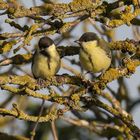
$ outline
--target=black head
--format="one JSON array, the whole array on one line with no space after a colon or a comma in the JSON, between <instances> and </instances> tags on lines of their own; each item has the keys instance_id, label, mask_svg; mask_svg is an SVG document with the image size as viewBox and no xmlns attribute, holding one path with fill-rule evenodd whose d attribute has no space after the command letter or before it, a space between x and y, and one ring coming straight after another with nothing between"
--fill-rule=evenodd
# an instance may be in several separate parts
<instances>
[{"instance_id":1,"label":"black head","mask_svg":"<svg viewBox=\"0 0 140 140\"><path fill-rule=\"evenodd\" d=\"M48 37L42 37L39 41L38 45L40 49L41 50L47 48L53 44L54 44L53 40Z\"/></svg>"},{"instance_id":2,"label":"black head","mask_svg":"<svg viewBox=\"0 0 140 140\"><path fill-rule=\"evenodd\" d=\"M98 37L95 33L91 32L87 32L85 33L80 37L79 42L85 42L97 40L98 42Z\"/></svg>"}]
</instances>

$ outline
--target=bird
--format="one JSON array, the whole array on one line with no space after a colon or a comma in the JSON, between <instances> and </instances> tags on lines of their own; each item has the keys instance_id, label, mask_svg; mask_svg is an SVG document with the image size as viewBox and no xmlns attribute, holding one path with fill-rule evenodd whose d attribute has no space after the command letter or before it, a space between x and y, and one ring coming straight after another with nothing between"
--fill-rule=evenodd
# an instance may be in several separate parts
<instances>
[{"instance_id":1,"label":"bird","mask_svg":"<svg viewBox=\"0 0 140 140\"><path fill-rule=\"evenodd\" d=\"M37 49L36 50L33 56L32 63L32 72L34 77L37 78L44 79L42 80L49 78L47 77L55 76L57 72L58 72L60 68L61 62L60 56L56 48L56 46L53 40L50 38L46 36L44 37L43 37L39 40Z\"/></svg>"},{"instance_id":2,"label":"bird","mask_svg":"<svg viewBox=\"0 0 140 140\"><path fill-rule=\"evenodd\" d=\"M105 40L101 39L93 32L86 32L76 41L80 46L80 50L79 55L80 63L83 68L84 69L89 72L95 73L104 72L110 67L112 58L111 56L111 52L108 46L108 44Z\"/></svg>"}]
</instances>

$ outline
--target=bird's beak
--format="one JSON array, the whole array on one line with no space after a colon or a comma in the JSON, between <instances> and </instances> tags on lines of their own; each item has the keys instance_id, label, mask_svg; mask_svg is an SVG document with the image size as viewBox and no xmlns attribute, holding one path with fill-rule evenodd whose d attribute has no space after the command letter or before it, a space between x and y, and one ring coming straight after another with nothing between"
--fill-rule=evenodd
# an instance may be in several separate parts
<instances>
[{"instance_id":1,"label":"bird's beak","mask_svg":"<svg viewBox=\"0 0 140 140\"><path fill-rule=\"evenodd\" d=\"M43 48L40 48L39 52L41 53L45 51Z\"/></svg>"},{"instance_id":2,"label":"bird's beak","mask_svg":"<svg viewBox=\"0 0 140 140\"><path fill-rule=\"evenodd\" d=\"M43 51L45 49L41 47L40 49L39 47L40 51Z\"/></svg>"},{"instance_id":3,"label":"bird's beak","mask_svg":"<svg viewBox=\"0 0 140 140\"><path fill-rule=\"evenodd\" d=\"M40 50L39 49L39 53L42 53L44 51Z\"/></svg>"},{"instance_id":4,"label":"bird's beak","mask_svg":"<svg viewBox=\"0 0 140 140\"><path fill-rule=\"evenodd\" d=\"M74 42L80 44L81 42L79 40L75 40Z\"/></svg>"}]
</instances>

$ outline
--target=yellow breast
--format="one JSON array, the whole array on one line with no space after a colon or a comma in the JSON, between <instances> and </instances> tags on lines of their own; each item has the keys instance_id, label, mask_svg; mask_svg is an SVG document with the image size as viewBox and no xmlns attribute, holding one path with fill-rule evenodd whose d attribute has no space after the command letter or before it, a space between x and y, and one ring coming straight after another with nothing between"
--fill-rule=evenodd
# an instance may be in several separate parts
<instances>
[{"instance_id":1,"label":"yellow breast","mask_svg":"<svg viewBox=\"0 0 140 140\"><path fill-rule=\"evenodd\" d=\"M105 51L101 48L97 46L96 47L94 43L94 46L92 43L87 45L83 44L86 46L84 46L84 50L81 49L80 52L79 56L80 62L82 66L85 70L90 71L95 73L103 71L109 68L109 67L111 63L111 58L109 58Z\"/></svg>"},{"instance_id":2,"label":"yellow breast","mask_svg":"<svg viewBox=\"0 0 140 140\"><path fill-rule=\"evenodd\" d=\"M34 57L34 62L32 66L32 71L35 77L38 78L42 78L44 79L48 77L49 76L54 76L58 71L60 67L60 58L57 52L56 55L55 55L48 60L48 58L42 55L35 54Z\"/></svg>"}]
</instances>

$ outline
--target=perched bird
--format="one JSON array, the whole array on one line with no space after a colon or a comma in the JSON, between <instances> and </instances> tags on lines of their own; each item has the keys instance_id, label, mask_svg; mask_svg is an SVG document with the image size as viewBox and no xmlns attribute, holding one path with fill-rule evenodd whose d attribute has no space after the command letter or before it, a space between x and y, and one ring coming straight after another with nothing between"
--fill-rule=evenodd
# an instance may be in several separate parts
<instances>
[{"instance_id":1,"label":"perched bird","mask_svg":"<svg viewBox=\"0 0 140 140\"><path fill-rule=\"evenodd\" d=\"M106 43L103 39L99 39L97 35L95 33L91 32L87 32L83 34L77 42L80 44L81 48L80 47L80 52L79 56L80 62L82 67L89 72L97 73L99 72L103 72L108 69L111 64L111 52L108 46L107 41Z\"/></svg>"},{"instance_id":2,"label":"perched bird","mask_svg":"<svg viewBox=\"0 0 140 140\"><path fill-rule=\"evenodd\" d=\"M57 73L60 68L60 63L61 63L59 54L58 53L56 49L56 47L53 41L53 40L48 37L42 37L39 41L37 50L35 52L33 56L32 67L32 72L35 78L47 79L45 78L52 76L53 76Z\"/></svg>"}]
</instances>

